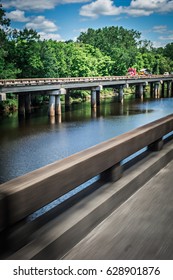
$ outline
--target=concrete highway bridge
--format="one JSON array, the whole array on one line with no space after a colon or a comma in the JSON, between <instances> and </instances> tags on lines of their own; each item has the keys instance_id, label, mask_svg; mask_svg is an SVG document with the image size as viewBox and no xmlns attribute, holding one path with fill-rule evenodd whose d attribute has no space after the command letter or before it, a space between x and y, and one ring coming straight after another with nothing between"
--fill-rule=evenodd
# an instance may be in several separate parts
<instances>
[{"instance_id":1,"label":"concrete highway bridge","mask_svg":"<svg viewBox=\"0 0 173 280\"><path fill-rule=\"evenodd\" d=\"M49 95L49 116L61 115L61 105L60 96L65 94L65 106L69 108L70 100L70 93L74 90L91 90L91 107L96 108L100 103L100 91L104 88L110 88L118 92L118 98L119 102L123 102L123 88L131 86L136 86L135 94L137 98L143 98L144 90L145 86L148 85L150 86L150 97L165 97L165 87L166 89L166 96L173 96L173 75L154 75L142 76L136 75L138 76L115 76L93 77L62 78L46 78L24 79L4 80L0 80L0 94L1 100L5 99L6 93L14 93L18 95L19 102L18 111L19 115L31 114L31 95L35 94L42 95Z\"/></svg>"},{"instance_id":2,"label":"concrete highway bridge","mask_svg":"<svg viewBox=\"0 0 173 280\"><path fill-rule=\"evenodd\" d=\"M0 259L6 259L85 259L173 259L173 171L173 118L172 114L85 150L0 185ZM44 206L65 195L67 199L61 199L62 203L46 212ZM80 185L87 182L97 175L97 180L90 183L88 187L76 189ZM40 209L40 216L33 214ZM74 195L67 195L71 191Z\"/></svg>"}]
</instances>

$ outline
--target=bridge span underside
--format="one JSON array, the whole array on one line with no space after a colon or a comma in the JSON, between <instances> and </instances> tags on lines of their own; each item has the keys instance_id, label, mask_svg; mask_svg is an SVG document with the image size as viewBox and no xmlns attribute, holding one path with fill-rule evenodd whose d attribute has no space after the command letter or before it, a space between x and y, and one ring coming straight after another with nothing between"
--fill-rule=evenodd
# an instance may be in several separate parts
<instances>
[{"instance_id":1,"label":"bridge span underside","mask_svg":"<svg viewBox=\"0 0 173 280\"><path fill-rule=\"evenodd\" d=\"M7 182L0 186L0 242L2 259L173 259L172 245L173 223L172 217L173 209L173 192L172 185L173 175L172 171L173 163L173 114L114 138L64 159ZM95 176L99 175L98 180L65 201L32 221L31 216L37 210ZM132 158L128 156L140 151L141 153Z\"/></svg>"},{"instance_id":2,"label":"bridge span underside","mask_svg":"<svg viewBox=\"0 0 173 280\"><path fill-rule=\"evenodd\" d=\"M49 95L49 106L48 115L50 116L61 115L61 101L60 96L65 94L65 108L69 109L70 101L70 96L73 90L89 90L91 93L91 108L96 109L100 104L100 93L102 89L109 88L117 93L118 93L118 101L123 103L124 91L124 87L135 86L135 97L138 98L143 99L144 95L144 90L147 85L151 86L150 87L150 98L157 98L167 96L173 96L173 75L164 76L162 75L152 75L148 76L133 76L135 77L126 76L95 77L79 78L74 78L34 79L6 80L0 80L0 100L4 100L4 94L10 92L14 93L18 95L18 113L23 116L31 113L32 97L34 95Z\"/></svg>"}]
</instances>

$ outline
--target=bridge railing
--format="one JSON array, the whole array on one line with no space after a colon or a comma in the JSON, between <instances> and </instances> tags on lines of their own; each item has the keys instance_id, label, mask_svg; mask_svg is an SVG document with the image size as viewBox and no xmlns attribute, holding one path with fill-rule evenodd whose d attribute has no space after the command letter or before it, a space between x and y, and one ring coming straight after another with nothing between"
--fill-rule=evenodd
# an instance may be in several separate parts
<instances>
[{"instance_id":1,"label":"bridge railing","mask_svg":"<svg viewBox=\"0 0 173 280\"><path fill-rule=\"evenodd\" d=\"M127 75L125 76L109 76L89 77L77 77L57 78L39 78L11 79L1 79L0 82L0 86L12 86L33 85L52 84L71 83L89 82L98 81L111 81L134 79L134 80L139 79L159 78L163 78L164 77L172 79L173 77L173 75L166 75L168 76L160 75L137 75L133 76Z\"/></svg>"},{"instance_id":2,"label":"bridge railing","mask_svg":"<svg viewBox=\"0 0 173 280\"><path fill-rule=\"evenodd\" d=\"M173 131L173 114L172 114L126 133L73 155L67 158L60 160L22 176L0 185L0 230L1 234L20 222L35 211L72 190L93 177L100 174L103 179L116 181L122 174L122 160L145 147L157 150L161 149L163 144L163 136Z\"/></svg>"}]
</instances>

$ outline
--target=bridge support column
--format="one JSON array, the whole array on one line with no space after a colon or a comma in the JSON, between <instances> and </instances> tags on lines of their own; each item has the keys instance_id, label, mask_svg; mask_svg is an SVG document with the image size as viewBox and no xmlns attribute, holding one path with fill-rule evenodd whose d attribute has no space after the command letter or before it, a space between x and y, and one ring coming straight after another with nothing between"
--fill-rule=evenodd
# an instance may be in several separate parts
<instances>
[{"instance_id":1,"label":"bridge support column","mask_svg":"<svg viewBox=\"0 0 173 280\"><path fill-rule=\"evenodd\" d=\"M106 170L100 174L100 179L105 182L109 181L114 182L118 180L122 177L123 171L123 167L122 169L121 163L118 163L116 164L110 168Z\"/></svg>"},{"instance_id":2,"label":"bridge support column","mask_svg":"<svg viewBox=\"0 0 173 280\"><path fill-rule=\"evenodd\" d=\"M144 88L143 84L140 84L139 87L139 98L142 99L143 99Z\"/></svg>"},{"instance_id":3,"label":"bridge support column","mask_svg":"<svg viewBox=\"0 0 173 280\"><path fill-rule=\"evenodd\" d=\"M62 94L66 94L66 90L63 88L62 88L58 90L53 90L48 92L49 96L49 106L48 115L51 116L55 116L55 114L60 115L61 115L61 106L60 95Z\"/></svg>"},{"instance_id":4,"label":"bridge support column","mask_svg":"<svg viewBox=\"0 0 173 280\"><path fill-rule=\"evenodd\" d=\"M101 86L100 84L97 88L96 86L96 105L99 106L100 104L100 92L103 88L102 84Z\"/></svg>"},{"instance_id":5,"label":"bridge support column","mask_svg":"<svg viewBox=\"0 0 173 280\"><path fill-rule=\"evenodd\" d=\"M170 97L171 87L171 82L169 81L167 81L167 97Z\"/></svg>"},{"instance_id":6,"label":"bridge support column","mask_svg":"<svg viewBox=\"0 0 173 280\"><path fill-rule=\"evenodd\" d=\"M144 99L143 98L144 87L143 84L140 84L136 85L135 97L140 99Z\"/></svg>"},{"instance_id":7,"label":"bridge support column","mask_svg":"<svg viewBox=\"0 0 173 280\"><path fill-rule=\"evenodd\" d=\"M97 103L96 100L96 89L92 89L91 92L91 108L96 108Z\"/></svg>"},{"instance_id":8,"label":"bridge support column","mask_svg":"<svg viewBox=\"0 0 173 280\"><path fill-rule=\"evenodd\" d=\"M98 107L100 104L100 90L96 90L96 103Z\"/></svg>"},{"instance_id":9,"label":"bridge support column","mask_svg":"<svg viewBox=\"0 0 173 280\"><path fill-rule=\"evenodd\" d=\"M0 101L5 101L6 99L6 93L0 93Z\"/></svg>"},{"instance_id":10,"label":"bridge support column","mask_svg":"<svg viewBox=\"0 0 173 280\"><path fill-rule=\"evenodd\" d=\"M119 88L118 97L118 102L123 103L124 94L123 90L124 86L121 85Z\"/></svg>"},{"instance_id":11,"label":"bridge support column","mask_svg":"<svg viewBox=\"0 0 173 280\"><path fill-rule=\"evenodd\" d=\"M18 94L18 115L20 116L24 116L25 114L25 98L24 94Z\"/></svg>"},{"instance_id":12,"label":"bridge support column","mask_svg":"<svg viewBox=\"0 0 173 280\"><path fill-rule=\"evenodd\" d=\"M150 85L150 98L153 98L153 93L154 91L153 86L153 82L151 82Z\"/></svg>"},{"instance_id":13,"label":"bridge support column","mask_svg":"<svg viewBox=\"0 0 173 280\"><path fill-rule=\"evenodd\" d=\"M159 98L160 97L159 92L159 83L155 83L154 86L154 96L155 98Z\"/></svg>"},{"instance_id":14,"label":"bridge support column","mask_svg":"<svg viewBox=\"0 0 173 280\"><path fill-rule=\"evenodd\" d=\"M173 97L173 80L171 83L171 97Z\"/></svg>"},{"instance_id":15,"label":"bridge support column","mask_svg":"<svg viewBox=\"0 0 173 280\"><path fill-rule=\"evenodd\" d=\"M61 104L60 95L56 95L55 98L55 114L57 115L61 115Z\"/></svg>"},{"instance_id":16,"label":"bridge support column","mask_svg":"<svg viewBox=\"0 0 173 280\"><path fill-rule=\"evenodd\" d=\"M161 97L164 98L165 86L165 84L162 80L161 87Z\"/></svg>"},{"instance_id":17,"label":"bridge support column","mask_svg":"<svg viewBox=\"0 0 173 280\"><path fill-rule=\"evenodd\" d=\"M93 108L91 108L91 118L94 119L97 117L97 108L95 107Z\"/></svg>"},{"instance_id":18,"label":"bridge support column","mask_svg":"<svg viewBox=\"0 0 173 280\"><path fill-rule=\"evenodd\" d=\"M50 117L55 116L55 96L54 95L50 95L49 98L49 107L48 114Z\"/></svg>"},{"instance_id":19,"label":"bridge support column","mask_svg":"<svg viewBox=\"0 0 173 280\"><path fill-rule=\"evenodd\" d=\"M100 105L100 92L102 89L103 88L102 85L97 86L96 88L92 88L91 93L91 108L95 108Z\"/></svg>"},{"instance_id":20,"label":"bridge support column","mask_svg":"<svg viewBox=\"0 0 173 280\"><path fill-rule=\"evenodd\" d=\"M70 101L70 91L68 90L65 96L65 110L69 111L70 109L70 104L71 106Z\"/></svg>"},{"instance_id":21,"label":"bridge support column","mask_svg":"<svg viewBox=\"0 0 173 280\"><path fill-rule=\"evenodd\" d=\"M25 113L27 114L31 114L31 95L29 94L28 93L25 97Z\"/></svg>"}]
</instances>

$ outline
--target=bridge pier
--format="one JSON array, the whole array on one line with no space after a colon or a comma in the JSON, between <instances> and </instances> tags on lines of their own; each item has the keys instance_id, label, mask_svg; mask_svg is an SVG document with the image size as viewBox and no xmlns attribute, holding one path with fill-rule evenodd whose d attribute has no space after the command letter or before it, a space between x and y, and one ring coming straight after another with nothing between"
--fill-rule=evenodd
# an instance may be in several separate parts
<instances>
[{"instance_id":1,"label":"bridge pier","mask_svg":"<svg viewBox=\"0 0 173 280\"><path fill-rule=\"evenodd\" d=\"M163 81L159 82L161 83L161 98L164 98L165 87L165 83Z\"/></svg>"},{"instance_id":2,"label":"bridge pier","mask_svg":"<svg viewBox=\"0 0 173 280\"><path fill-rule=\"evenodd\" d=\"M25 97L25 114L29 114L27 115L31 114L31 95L29 92Z\"/></svg>"},{"instance_id":3,"label":"bridge pier","mask_svg":"<svg viewBox=\"0 0 173 280\"><path fill-rule=\"evenodd\" d=\"M96 108L96 103L97 105L96 100L96 89L92 89L91 92L91 108Z\"/></svg>"},{"instance_id":4,"label":"bridge pier","mask_svg":"<svg viewBox=\"0 0 173 280\"><path fill-rule=\"evenodd\" d=\"M135 94L136 98L143 99L144 88L143 84L140 84L136 85L136 93Z\"/></svg>"},{"instance_id":5,"label":"bridge pier","mask_svg":"<svg viewBox=\"0 0 173 280\"><path fill-rule=\"evenodd\" d=\"M69 111L70 109L70 104L71 106L70 99L70 92L68 89L67 92L65 96L65 110Z\"/></svg>"},{"instance_id":6,"label":"bridge pier","mask_svg":"<svg viewBox=\"0 0 173 280\"><path fill-rule=\"evenodd\" d=\"M49 105L48 114L50 117L55 116L55 95L49 95Z\"/></svg>"},{"instance_id":7,"label":"bridge pier","mask_svg":"<svg viewBox=\"0 0 173 280\"><path fill-rule=\"evenodd\" d=\"M98 107L100 104L100 90L96 90L96 101Z\"/></svg>"},{"instance_id":8,"label":"bridge pier","mask_svg":"<svg viewBox=\"0 0 173 280\"><path fill-rule=\"evenodd\" d=\"M153 98L153 91L154 93L153 87L154 85L152 81L150 84L150 98Z\"/></svg>"},{"instance_id":9,"label":"bridge pier","mask_svg":"<svg viewBox=\"0 0 173 280\"><path fill-rule=\"evenodd\" d=\"M143 84L139 84L139 98L142 99L143 99L144 88Z\"/></svg>"},{"instance_id":10,"label":"bridge pier","mask_svg":"<svg viewBox=\"0 0 173 280\"><path fill-rule=\"evenodd\" d=\"M18 115L21 116L25 116L25 95L21 94L18 94Z\"/></svg>"},{"instance_id":11,"label":"bridge pier","mask_svg":"<svg viewBox=\"0 0 173 280\"><path fill-rule=\"evenodd\" d=\"M49 96L49 105L48 114L50 117L53 116L57 115L61 115L61 102L60 97L62 94L66 94L66 90L63 88L59 89L61 90L53 90L48 92Z\"/></svg>"},{"instance_id":12,"label":"bridge pier","mask_svg":"<svg viewBox=\"0 0 173 280\"><path fill-rule=\"evenodd\" d=\"M169 81L167 81L167 97L170 97L171 87L171 82Z\"/></svg>"},{"instance_id":13,"label":"bridge pier","mask_svg":"<svg viewBox=\"0 0 173 280\"><path fill-rule=\"evenodd\" d=\"M154 86L154 98L159 98L160 97L159 84L160 83L155 83Z\"/></svg>"},{"instance_id":14,"label":"bridge pier","mask_svg":"<svg viewBox=\"0 0 173 280\"><path fill-rule=\"evenodd\" d=\"M18 94L18 114L19 116L23 116L31 114L31 94L29 93L25 94L21 93L23 94Z\"/></svg>"},{"instance_id":15,"label":"bridge pier","mask_svg":"<svg viewBox=\"0 0 173 280\"><path fill-rule=\"evenodd\" d=\"M124 91L123 93L124 86L122 85L119 86L118 98L118 102L123 103L124 95Z\"/></svg>"},{"instance_id":16,"label":"bridge pier","mask_svg":"<svg viewBox=\"0 0 173 280\"><path fill-rule=\"evenodd\" d=\"M102 89L103 88L102 85L97 86L99 87L93 88L92 87L91 94L91 108L95 108L100 105L100 92Z\"/></svg>"},{"instance_id":17,"label":"bridge pier","mask_svg":"<svg viewBox=\"0 0 173 280\"><path fill-rule=\"evenodd\" d=\"M6 99L6 93L0 93L0 101L5 101Z\"/></svg>"},{"instance_id":18,"label":"bridge pier","mask_svg":"<svg viewBox=\"0 0 173 280\"><path fill-rule=\"evenodd\" d=\"M61 104L60 95L56 95L55 98L55 114L57 115L61 115Z\"/></svg>"}]
</instances>

